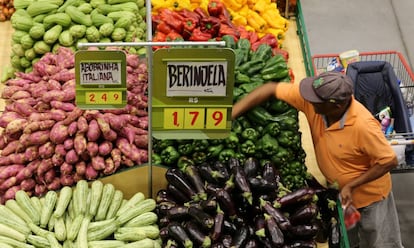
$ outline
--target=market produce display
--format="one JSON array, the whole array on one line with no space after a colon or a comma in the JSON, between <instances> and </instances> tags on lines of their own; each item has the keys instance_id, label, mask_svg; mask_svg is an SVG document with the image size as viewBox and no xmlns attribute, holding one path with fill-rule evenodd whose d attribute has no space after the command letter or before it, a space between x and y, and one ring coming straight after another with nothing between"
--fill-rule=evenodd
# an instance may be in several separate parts
<instances>
[{"instance_id":1,"label":"market produce display","mask_svg":"<svg viewBox=\"0 0 414 248\"><path fill-rule=\"evenodd\" d=\"M75 106L75 89L74 54L72 49L62 47L55 53L49 52L33 65L33 71L29 73L17 72L16 78L7 80L1 96L7 103L4 111L0 116L0 127L3 128L0 137L0 190L1 202L14 198L15 192L21 189L36 195L43 195L49 190L57 190L64 186L70 186L82 179L92 180L102 176L113 174L123 168L140 165L148 162L148 126L147 99L146 92L148 84L146 60L140 60L137 54L127 54L127 106L121 109L105 110L82 110Z\"/></svg>"},{"instance_id":2,"label":"market produce display","mask_svg":"<svg viewBox=\"0 0 414 248\"><path fill-rule=\"evenodd\" d=\"M10 19L15 10L14 8L13 1L14 0L0 0L0 22L6 21Z\"/></svg>"},{"instance_id":3,"label":"market produce display","mask_svg":"<svg viewBox=\"0 0 414 248\"><path fill-rule=\"evenodd\" d=\"M122 191L118 190L110 183L105 184L98 180L92 181L89 186L87 180L79 180L74 187L65 186L58 192L49 190L44 197L31 196L22 190L16 191L16 200L8 200L4 205L0 205L0 247L19 247L23 248L37 247L41 248L48 247L67 247L92 248L111 247L115 248L130 247L138 247L142 248L151 247L161 247L161 241L159 237L159 228L156 223L158 218L154 212L156 205L155 199L147 198L140 192L135 193L130 199L125 199Z\"/></svg>"},{"instance_id":4,"label":"market produce display","mask_svg":"<svg viewBox=\"0 0 414 248\"><path fill-rule=\"evenodd\" d=\"M134 1L110 0L93 0L89 1L77 0L70 0L66 1L60 0L47 1L43 0L15 0L14 5L15 11L10 20L14 31L12 35L12 46L11 65L8 76L14 77L13 72L18 71L28 72L32 70L33 62L37 60L48 52L56 52L60 46L69 47L75 51L77 50L77 43L100 42L133 41L145 40L146 34L146 24L145 20L146 10L144 0ZM145 52L145 47L139 52L141 53Z\"/></svg>"},{"instance_id":5,"label":"market produce display","mask_svg":"<svg viewBox=\"0 0 414 248\"><path fill-rule=\"evenodd\" d=\"M260 159L249 157L243 163L232 156L228 161L211 160L198 166L190 165L180 169L176 168L169 168L166 173L167 188L159 190L156 198L157 206L156 211L159 217L160 236L163 242L163 247L183 247L187 248L196 247L281 247L285 248L294 247L317 247L317 241L325 242L329 238L331 247L339 247L341 235L335 201L338 191L325 189L319 185L313 179L309 179L309 184L294 190L286 189L281 180L281 175L272 163L267 161L262 164ZM325 211L322 215L321 210Z\"/></svg>"}]
</instances>

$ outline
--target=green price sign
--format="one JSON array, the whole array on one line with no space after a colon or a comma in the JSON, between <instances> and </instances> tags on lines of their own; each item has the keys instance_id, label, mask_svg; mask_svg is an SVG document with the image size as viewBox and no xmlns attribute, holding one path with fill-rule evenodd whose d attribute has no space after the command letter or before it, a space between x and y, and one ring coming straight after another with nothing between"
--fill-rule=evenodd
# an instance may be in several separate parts
<instances>
[{"instance_id":1,"label":"green price sign","mask_svg":"<svg viewBox=\"0 0 414 248\"><path fill-rule=\"evenodd\" d=\"M78 51L75 55L76 94L76 103L79 108L86 109L108 109L121 108L125 107L127 101L126 84L126 54L121 51Z\"/></svg>"},{"instance_id":2,"label":"green price sign","mask_svg":"<svg viewBox=\"0 0 414 248\"><path fill-rule=\"evenodd\" d=\"M231 115L234 80L234 50L227 48L170 48L156 50L153 57L152 98L152 135L159 139L209 139L224 138L229 135L231 127Z\"/></svg>"}]
</instances>

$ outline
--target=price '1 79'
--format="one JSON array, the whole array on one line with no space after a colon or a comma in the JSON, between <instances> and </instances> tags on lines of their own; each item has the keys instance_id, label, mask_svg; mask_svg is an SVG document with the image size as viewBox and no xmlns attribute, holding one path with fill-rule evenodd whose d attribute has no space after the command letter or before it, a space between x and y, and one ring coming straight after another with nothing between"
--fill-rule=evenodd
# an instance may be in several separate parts
<instances>
[{"instance_id":1,"label":"price '1 79'","mask_svg":"<svg viewBox=\"0 0 414 248\"><path fill-rule=\"evenodd\" d=\"M167 129L226 129L227 112L227 108L165 108L164 111L164 128Z\"/></svg>"}]
</instances>

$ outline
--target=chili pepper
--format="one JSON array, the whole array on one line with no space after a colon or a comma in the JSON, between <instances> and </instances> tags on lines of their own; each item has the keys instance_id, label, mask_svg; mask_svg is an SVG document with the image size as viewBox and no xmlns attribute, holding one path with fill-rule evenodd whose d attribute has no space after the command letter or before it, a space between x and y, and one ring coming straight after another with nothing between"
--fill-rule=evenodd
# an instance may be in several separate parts
<instances>
[{"instance_id":1,"label":"chili pepper","mask_svg":"<svg viewBox=\"0 0 414 248\"><path fill-rule=\"evenodd\" d=\"M194 161L189 158L190 157L184 156L180 156L177 162L177 167L182 171L184 171L187 166L191 166L194 165Z\"/></svg>"},{"instance_id":2,"label":"chili pepper","mask_svg":"<svg viewBox=\"0 0 414 248\"><path fill-rule=\"evenodd\" d=\"M284 243L284 235L276 220L270 215L265 213L264 216L267 230L269 234L271 242L275 247L281 247Z\"/></svg>"},{"instance_id":3,"label":"chili pepper","mask_svg":"<svg viewBox=\"0 0 414 248\"><path fill-rule=\"evenodd\" d=\"M235 80L235 84L239 84L250 83L251 81L249 76L240 72L241 71L237 71L236 73Z\"/></svg>"},{"instance_id":4,"label":"chili pepper","mask_svg":"<svg viewBox=\"0 0 414 248\"><path fill-rule=\"evenodd\" d=\"M277 139L271 136L267 133L265 133L258 142L259 144L260 142L261 151L265 154L269 156L271 156L277 152L279 145Z\"/></svg>"},{"instance_id":5,"label":"chili pepper","mask_svg":"<svg viewBox=\"0 0 414 248\"><path fill-rule=\"evenodd\" d=\"M209 141L206 139L196 139L198 140L194 140L192 144L193 144L194 150L195 151L205 151L209 146Z\"/></svg>"},{"instance_id":6,"label":"chili pepper","mask_svg":"<svg viewBox=\"0 0 414 248\"><path fill-rule=\"evenodd\" d=\"M192 153L194 149L194 147L192 143L189 142L191 141L187 141L186 143L179 144L177 148L177 151L182 155L188 155L192 154Z\"/></svg>"},{"instance_id":7,"label":"chili pepper","mask_svg":"<svg viewBox=\"0 0 414 248\"><path fill-rule=\"evenodd\" d=\"M247 68L246 74L250 76L252 76L258 73L263 68L264 62L259 63L255 64L248 69Z\"/></svg>"},{"instance_id":8,"label":"chili pepper","mask_svg":"<svg viewBox=\"0 0 414 248\"><path fill-rule=\"evenodd\" d=\"M266 43L260 43L260 41L259 40L259 44L256 50L254 50L254 52L251 57L252 60L257 60L266 61L272 57L272 50L271 46ZM257 42L252 45L252 50L254 46Z\"/></svg>"},{"instance_id":9,"label":"chili pepper","mask_svg":"<svg viewBox=\"0 0 414 248\"><path fill-rule=\"evenodd\" d=\"M250 60L248 61L247 61L240 65L238 69L240 72L248 74L247 73L248 69L249 69L254 66L260 64L262 68L264 62L260 60Z\"/></svg>"},{"instance_id":10,"label":"chili pepper","mask_svg":"<svg viewBox=\"0 0 414 248\"><path fill-rule=\"evenodd\" d=\"M234 150L232 149L231 149L228 148L224 149L220 152L219 157L219 161L224 162L228 161L231 158L236 156L236 154Z\"/></svg>"},{"instance_id":11,"label":"chili pepper","mask_svg":"<svg viewBox=\"0 0 414 248\"><path fill-rule=\"evenodd\" d=\"M209 146L207 149L207 158L210 159L214 158L218 158L218 157L220 153L224 148L224 144L220 144L213 146Z\"/></svg>"},{"instance_id":12,"label":"chili pepper","mask_svg":"<svg viewBox=\"0 0 414 248\"><path fill-rule=\"evenodd\" d=\"M159 13L161 20L169 24L173 29L179 33L181 33L183 29L183 19L184 19L178 12L171 10L167 8L164 8L160 10Z\"/></svg>"},{"instance_id":13,"label":"chili pepper","mask_svg":"<svg viewBox=\"0 0 414 248\"><path fill-rule=\"evenodd\" d=\"M168 34L173 31L173 28L166 22L161 20L157 25L156 28L156 30L165 34Z\"/></svg>"},{"instance_id":14,"label":"chili pepper","mask_svg":"<svg viewBox=\"0 0 414 248\"><path fill-rule=\"evenodd\" d=\"M212 16L218 17L219 15L223 14L223 9L224 7L222 2L218 0L209 0L209 2L207 8L209 15Z\"/></svg>"},{"instance_id":15,"label":"chili pepper","mask_svg":"<svg viewBox=\"0 0 414 248\"><path fill-rule=\"evenodd\" d=\"M226 147L226 148L235 149L239 144L239 139L237 134L233 132L230 132L229 136L228 137L224 139L224 143Z\"/></svg>"},{"instance_id":16,"label":"chili pepper","mask_svg":"<svg viewBox=\"0 0 414 248\"><path fill-rule=\"evenodd\" d=\"M162 151L160 155L162 160L163 164L170 165L172 165L177 162L180 156L180 155L174 146L169 146L162 150Z\"/></svg>"},{"instance_id":17,"label":"chili pepper","mask_svg":"<svg viewBox=\"0 0 414 248\"><path fill-rule=\"evenodd\" d=\"M192 158L195 164L200 164L206 161L207 160L207 156L205 152L201 151L197 151L199 152L195 152L192 154Z\"/></svg>"},{"instance_id":18,"label":"chili pepper","mask_svg":"<svg viewBox=\"0 0 414 248\"><path fill-rule=\"evenodd\" d=\"M173 185L174 186L184 194L188 197L192 199L198 199L197 196L196 192L194 191L192 186L183 172L181 171L177 168L169 168L166 173L165 176L169 184Z\"/></svg>"},{"instance_id":19,"label":"chili pepper","mask_svg":"<svg viewBox=\"0 0 414 248\"><path fill-rule=\"evenodd\" d=\"M155 165L160 165L162 164L162 160L160 156L161 155L155 154L157 153L152 153L151 156L151 163Z\"/></svg>"},{"instance_id":20,"label":"chili pepper","mask_svg":"<svg viewBox=\"0 0 414 248\"><path fill-rule=\"evenodd\" d=\"M212 38L212 35L209 33L208 33L201 31L200 27L195 27L190 37L189 38L190 41L207 41Z\"/></svg>"},{"instance_id":21,"label":"chili pepper","mask_svg":"<svg viewBox=\"0 0 414 248\"><path fill-rule=\"evenodd\" d=\"M200 21L200 28L202 32L205 32L211 34L213 38L214 37L217 36L218 32L219 32L220 26L221 24L219 19L213 16L210 16L206 18L202 18Z\"/></svg>"}]
</instances>

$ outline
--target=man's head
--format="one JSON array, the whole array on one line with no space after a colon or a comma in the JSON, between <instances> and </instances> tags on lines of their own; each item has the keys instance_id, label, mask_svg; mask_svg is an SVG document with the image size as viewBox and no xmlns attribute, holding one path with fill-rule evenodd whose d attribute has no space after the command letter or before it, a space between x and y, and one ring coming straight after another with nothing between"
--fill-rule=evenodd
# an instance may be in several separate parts
<instances>
[{"instance_id":1,"label":"man's head","mask_svg":"<svg viewBox=\"0 0 414 248\"><path fill-rule=\"evenodd\" d=\"M302 80L300 84L300 92L303 98L308 101L312 103L326 103L324 102L336 103L347 102L351 97L353 93L353 85L352 81L349 77L338 72L325 72L315 77L309 77Z\"/></svg>"},{"instance_id":2,"label":"man's head","mask_svg":"<svg viewBox=\"0 0 414 248\"><path fill-rule=\"evenodd\" d=\"M349 77L338 72L324 72L317 76L303 79L300 84L300 93L304 99L312 103L317 113L327 115L335 115L342 114L347 107L353 93L353 85L352 81Z\"/></svg>"}]
</instances>

